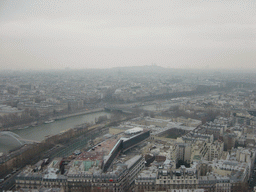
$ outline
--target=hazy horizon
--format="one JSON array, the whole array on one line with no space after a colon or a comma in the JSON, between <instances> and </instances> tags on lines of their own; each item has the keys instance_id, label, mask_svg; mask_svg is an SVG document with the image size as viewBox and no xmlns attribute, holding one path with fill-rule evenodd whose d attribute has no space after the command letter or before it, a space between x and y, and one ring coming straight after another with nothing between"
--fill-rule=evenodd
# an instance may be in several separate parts
<instances>
[{"instance_id":1,"label":"hazy horizon","mask_svg":"<svg viewBox=\"0 0 256 192\"><path fill-rule=\"evenodd\" d=\"M57 1L23 0L16 1L12 0L2 0L0 4L0 64L1 70L26 70L73 69L102 69L106 68L150 65L154 63L159 66L167 68L221 70L227 69L238 70L255 70L256 52L256 2L248 0L241 1L221 0L183 0L179 1L127 0L111 0L107 2L102 0L88 1L76 0L72 1L62 0Z\"/></svg>"}]
</instances>

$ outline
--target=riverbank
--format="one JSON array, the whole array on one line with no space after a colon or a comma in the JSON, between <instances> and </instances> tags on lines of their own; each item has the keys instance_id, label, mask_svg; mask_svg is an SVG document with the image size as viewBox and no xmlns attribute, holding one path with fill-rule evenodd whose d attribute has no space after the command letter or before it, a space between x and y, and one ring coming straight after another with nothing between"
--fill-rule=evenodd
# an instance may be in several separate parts
<instances>
[{"instance_id":1,"label":"riverbank","mask_svg":"<svg viewBox=\"0 0 256 192\"><path fill-rule=\"evenodd\" d=\"M99 108L90 110L75 112L76 113L65 114L57 116L50 117L44 118L37 120L36 126L37 126L44 124L48 119L57 120L55 121L59 120L66 119L66 118L78 116L83 115L96 113L100 112L104 112L104 108ZM33 123L28 123L5 128L0 128L0 131L8 131L21 130L26 129L30 127L35 127L35 125L31 125L35 122L31 122Z\"/></svg>"},{"instance_id":2,"label":"riverbank","mask_svg":"<svg viewBox=\"0 0 256 192\"><path fill-rule=\"evenodd\" d=\"M50 118L54 120L59 120L64 119L70 117L72 117L82 115L95 113L99 112L103 112L104 110L104 108L97 108L99 109L88 110L74 113L70 114L62 115L56 117Z\"/></svg>"},{"instance_id":3,"label":"riverbank","mask_svg":"<svg viewBox=\"0 0 256 192\"><path fill-rule=\"evenodd\" d=\"M40 159L51 158L57 156L64 156L69 155L78 148L82 148L86 145L89 140L104 134L108 133L108 128L105 128L105 124L99 124L89 127L88 124L84 124L82 127L76 128L71 128L67 131L63 132L60 134L52 135L39 143L35 144L30 144L24 145L18 149L9 154L4 154L0 159L0 178L10 173L15 167L20 169L28 164L35 163Z\"/></svg>"},{"instance_id":4,"label":"riverbank","mask_svg":"<svg viewBox=\"0 0 256 192\"><path fill-rule=\"evenodd\" d=\"M33 127L32 126L25 129L18 129L10 131L18 135L23 139L32 141L31 140L39 142L44 140L47 136L47 138L53 135L56 135L66 131L77 126L86 123L91 125L95 124L95 120L97 121L99 117L103 116L107 116L107 118L111 118L111 113L105 112L104 111L100 112L95 112L94 110L94 113L86 114L74 116L59 120L54 121L53 123L37 125ZM19 146L20 145L16 140L12 140L12 138L4 137L6 138L0 138L0 152L8 153L8 151ZM6 144L8 143L2 143L3 139L4 139L13 143L12 147Z\"/></svg>"}]
</instances>

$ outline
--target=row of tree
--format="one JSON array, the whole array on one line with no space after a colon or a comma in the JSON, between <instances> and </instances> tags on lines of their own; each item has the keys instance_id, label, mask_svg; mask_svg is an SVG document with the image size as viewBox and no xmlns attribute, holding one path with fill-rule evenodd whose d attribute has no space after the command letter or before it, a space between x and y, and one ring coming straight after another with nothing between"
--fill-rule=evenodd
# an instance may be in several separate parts
<instances>
[{"instance_id":1,"label":"row of tree","mask_svg":"<svg viewBox=\"0 0 256 192\"><path fill-rule=\"evenodd\" d=\"M25 109L19 116L17 113L13 113L8 115L0 116L0 122L2 125L2 127L9 127L18 125L23 124L29 123L33 121L37 121L39 118L39 112L35 109Z\"/></svg>"}]
</instances>

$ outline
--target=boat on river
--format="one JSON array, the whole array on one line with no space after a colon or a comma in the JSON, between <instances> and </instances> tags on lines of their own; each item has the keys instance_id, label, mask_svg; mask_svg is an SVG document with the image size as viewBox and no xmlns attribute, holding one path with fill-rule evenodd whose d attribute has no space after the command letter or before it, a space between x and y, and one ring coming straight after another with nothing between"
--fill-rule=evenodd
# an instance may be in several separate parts
<instances>
[{"instance_id":1,"label":"boat on river","mask_svg":"<svg viewBox=\"0 0 256 192\"><path fill-rule=\"evenodd\" d=\"M29 126L24 126L26 127L20 127L17 129L21 130L29 128Z\"/></svg>"},{"instance_id":2,"label":"boat on river","mask_svg":"<svg viewBox=\"0 0 256 192\"><path fill-rule=\"evenodd\" d=\"M55 120L49 120L47 121L43 122L46 124L48 124L53 123Z\"/></svg>"}]
</instances>

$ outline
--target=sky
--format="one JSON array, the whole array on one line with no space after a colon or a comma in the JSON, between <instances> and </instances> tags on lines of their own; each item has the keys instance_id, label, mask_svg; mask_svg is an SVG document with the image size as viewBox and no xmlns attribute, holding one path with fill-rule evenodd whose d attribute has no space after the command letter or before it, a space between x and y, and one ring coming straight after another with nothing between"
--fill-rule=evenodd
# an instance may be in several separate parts
<instances>
[{"instance_id":1,"label":"sky","mask_svg":"<svg viewBox=\"0 0 256 192\"><path fill-rule=\"evenodd\" d=\"M15 70L30 69L34 70L49 69L62 69L107 68L129 66L141 66L155 64L159 66L170 68L203 69L256 69L256 0L250 0L129 0L0 0L0 70L10 69Z\"/></svg>"}]
</instances>

